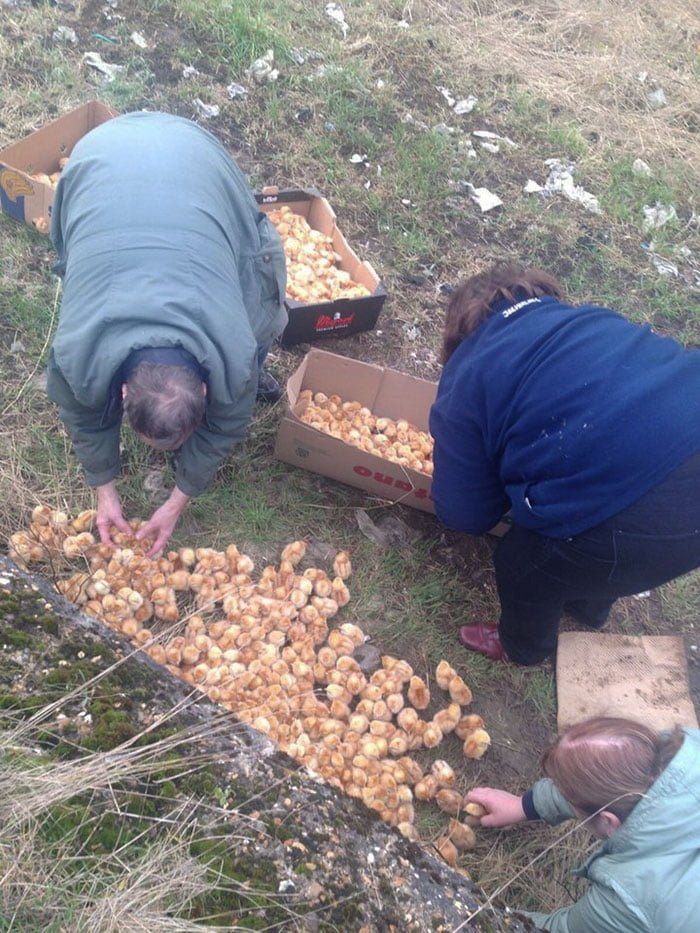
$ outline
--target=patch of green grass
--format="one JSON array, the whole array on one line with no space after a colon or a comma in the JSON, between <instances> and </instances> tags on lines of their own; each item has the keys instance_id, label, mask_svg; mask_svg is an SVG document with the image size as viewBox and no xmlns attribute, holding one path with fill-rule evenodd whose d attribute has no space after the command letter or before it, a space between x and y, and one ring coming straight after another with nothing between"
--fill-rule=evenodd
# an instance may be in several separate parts
<instances>
[{"instance_id":1,"label":"patch of green grass","mask_svg":"<svg viewBox=\"0 0 700 933\"><path fill-rule=\"evenodd\" d=\"M662 587L657 591L664 618L664 623L670 623L677 631L689 633L696 633L700 636L700 629L698 629L698 608L700 604L700 570L678 578Z\"/></svg>"},{"instance_id":2,"label":"patch of green grass","mask_svg":"<svg viewBox=\"0 0 700 933\"><path fill-rule=\"evenodd\" d=\"M289 61L290 44L280 27L289 25L292 11L289 5L278 0L266 3L264 10L254 0L216 0L203 4L195 0L173 0L168 6L183 23L195 29L212 42L217 58L235 76L248 67L271 48L277 60Z\"/></svg>"},{"instance_id":3,"label":"patch of green grass","mask_svg":"<svg viewBox=\"0 0 700 933\"><path fill-rule=\"evenodd\" d=\"M547 726L551 727L555 721L557 708L556 699L556 684L553 671L548 669L535 669L524 672L522 683L524 698L533 706Z\"/></svg>"},{"instance_id":4,"label":"patch of green grass","mask_svg":"<svg viewBox=\"0 0 700 933\"><path fill-rule=\"evenodd\" d=\"M118 111L136 109L139 105L143 106L150 104L151 90L153 75L147 62L138 55L128 60L125 71L116 75L113 81L104 85L100 92L100 96L109 105Z\"/></svg>"},{"instance_id":5,"label":"patch of green grass","mask_svg":"<svg viewBox=\"0 0 700 933\"><path fill-rule=\"evenodd\" d=\"M552 125L545 130L543 137L558 158L570 159L575 161L583 158L590 152L590 145L577 126L573 125L561 124L563 125Z\"/></svg>"},{"instance_id":6,"label":"patch of green grass","mask_svg":"<svg viewBox=\"0 0 700 933\"><path fill-rule=\"evenodd\" d=\"M667 178L665 172L660 175L658 169L653 170L650 176L636 173L633 168L634 161L630 156L612 161L610 165L607 185L600 193L601 206L616 219L624 223L633 224L641 229L644 219L643 209L645 205L653 206L658 202L667 205L672 204L678 207L679 192L678 181L674 182ZM657 236L656 230L653 235Z\"/></svg>"}]
</instances>

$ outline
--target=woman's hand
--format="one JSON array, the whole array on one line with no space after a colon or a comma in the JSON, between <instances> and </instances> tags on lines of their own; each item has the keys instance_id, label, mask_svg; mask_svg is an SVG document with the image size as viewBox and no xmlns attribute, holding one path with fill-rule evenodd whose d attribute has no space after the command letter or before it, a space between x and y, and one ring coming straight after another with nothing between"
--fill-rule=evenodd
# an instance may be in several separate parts
<instances>
[{"instance_id":1,"label":"woman's hand","mask_svg":"<svg viewBox=\"0 0 700 933\"><path fill-rule=\"evenodd\" d=\"M129 526L122 513L120 500L114 482L111 482L96 488L97 506L96 524L102 543L114 546L111 536L112 527L130 536L133 534L133 529Z\"/></svg>"},{"instance_id":2,"label":"woman's hand","mask_svg":"<svg viewBox=\"0 0 700 933\"><path fill-rule=\"evenodd\" d=\"M521 797L502 790L486 787L472 789L465 797L465 803L475 803L480 805L487 811L480 819L480 824L485 827L498 828L509 826L526 820L527 818L522 806Z\"/></svg>"},{"instance_id":3,"label":"woman's hand","mask_svg":"<svg viewBox=\"0 0 700 933\"><path fill-rule=\"evenodd\" d=\"M137 532L135 537L138 541L150 537L155 537L154 543L146 554L151 558L158 556L162 552L171 536L181 514L189 501L190 497L181 492L178 488L174 487L168 499Z\"/></svg>"}]
</instances>

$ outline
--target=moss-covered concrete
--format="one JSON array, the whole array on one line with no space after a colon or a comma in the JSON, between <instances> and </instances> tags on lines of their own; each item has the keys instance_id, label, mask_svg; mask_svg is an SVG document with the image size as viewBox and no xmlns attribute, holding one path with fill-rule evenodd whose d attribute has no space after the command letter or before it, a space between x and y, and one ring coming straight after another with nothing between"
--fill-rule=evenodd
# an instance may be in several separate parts
<instances>
[{"instance_id":1,"label":"moss-covered concrete","mask_svg":"<svg viewBox=\"0 0 700 933\"><path fill-rule=\"evenodd\" d=\"M469 880L394 832L360 804L304 774L262 736L230 717L199 695L176 716L136 740L141 745L190 730L189 741L155 760L147 775L115 782L108 792L86 793L47 809L40 833L48 849L71 839L77 863L135 841L132 858L156 836L159 818L171 813L174 801L195 800L200 829L189 841L191 855L207 867L213 889L189 903L190 919L216 918L218 924L253 930L278 925L279 929L413 933L454 930L478 904L479 894ZM53 594L48 582L28 577L0 558L0 621L3 663L0 667L0 710L25 720L63 696L59 712L32 730L32 740L41 747L47 762L107 752L134 740L144 729L188 696L187 687L141 654L128 658L131 646ZM525 931L528 923L489 909L464 930Z\"/></svg>"}]
</instances>

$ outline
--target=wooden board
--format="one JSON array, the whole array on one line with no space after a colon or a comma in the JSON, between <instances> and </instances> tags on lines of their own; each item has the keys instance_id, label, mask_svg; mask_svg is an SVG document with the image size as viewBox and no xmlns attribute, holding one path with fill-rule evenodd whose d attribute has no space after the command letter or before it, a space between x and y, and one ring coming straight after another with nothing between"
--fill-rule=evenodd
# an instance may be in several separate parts
<instances>
[{"instance_id":1,"label":"wooden board","mask_svg":"<svg viewBox=\"0 0 700 933\"><path fill-rule=\"evenodd\" d=\"M595 716L618 716L642 722L655 730L669 728L678 724L698 728L698 721L690 694L687 662L682 638L675 636L631 636L583 632L562 632L558 641L557 661L558 729Z\"/></svg>"}]
</instances>

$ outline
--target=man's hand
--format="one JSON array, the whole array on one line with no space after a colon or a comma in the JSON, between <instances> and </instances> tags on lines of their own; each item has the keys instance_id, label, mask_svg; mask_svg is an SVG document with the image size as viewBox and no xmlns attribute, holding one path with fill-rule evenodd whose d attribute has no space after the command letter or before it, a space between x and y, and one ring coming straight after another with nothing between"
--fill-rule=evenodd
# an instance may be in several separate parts
<instances>
[{"instance_id":1,"label":"man's hand","mask_svg":"<svg viewBox=\"0 0 700 933\"><path fill-rule=\"evenodd\" d=\"M485 827L498 828L509 826L526 820L527 818L522 806L521 797L502 790L485 787L472 789L465 797L465 803L478 803L488 812L480 818L480 824Z\"/></svg>"},{"instance_id":2,"label":"man's hand","mask_svg":"<svg viewBox=\"0 0 700 933\"><path fill-rule=\"evenodd\" d=\"M156 557L162 552L172 534L180 515L189 501L190 497L181 492L178 488L174 487L168 499L151 517L148 522L139 529L135 537L139 540L149 537L155 537L155 541L147 553L147 557Z\"/></svg>"},{"instance_id":3,"label":"man's hand","mask_svg":"<svg viewBox=\"0 0 700 933\"><path fill-rule=\"evenodd\" d=\"M97 506L96 524L102 543L114 546L110 534L112 527L131 536L134 532L122 515L121 505L114 481L96 488Z\"/></svg>"}]
</instances>

